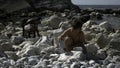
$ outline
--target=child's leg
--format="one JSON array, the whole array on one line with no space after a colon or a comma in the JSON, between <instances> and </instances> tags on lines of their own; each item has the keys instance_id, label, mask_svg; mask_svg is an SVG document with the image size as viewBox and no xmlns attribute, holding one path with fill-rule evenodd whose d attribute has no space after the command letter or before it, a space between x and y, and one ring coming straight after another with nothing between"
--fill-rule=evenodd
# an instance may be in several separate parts
<instances>
[{"instance_id":1,"label":"child's leg","mask_svg":"<svg viewBox=\"0 0 120 68\"><path fill-rule=\"evenodd\" d=\"M73 43L73 42L71 38L69 37L65 37L65 41L64 39L65 43L65 49L63 50L68 51L74 50L73 49L72 45Z\"/></svg>"},{"instance_id":2,"label":"child's leg","mask_svg":"<svg viewBox=\"0 0 120 68\"><path fill-rule=\"evenodd\" d=\"M83 45L81 45L82 49L84 54L87 54L87 50L85 46Z\"/></svg>"},{"instance_id":3,"label":"child's leg","mask_svg":"<svg viewBox=\"0 0 120 68\"><path fill-rule=\"evenodd\" d=\"M40 37L39 31L36 27L36 30L35 30L37 34L38 37Z\"/></svg>"}]
</instances>

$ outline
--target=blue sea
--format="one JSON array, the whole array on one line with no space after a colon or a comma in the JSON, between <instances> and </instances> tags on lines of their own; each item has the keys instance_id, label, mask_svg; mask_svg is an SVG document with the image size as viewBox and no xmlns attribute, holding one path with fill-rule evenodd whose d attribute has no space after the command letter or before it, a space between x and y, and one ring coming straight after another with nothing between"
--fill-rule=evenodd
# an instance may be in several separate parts
<instances>
[{"instance_id":1,"label":"blue sea","mask_svg":"<svg viewBox=\"0 0 120 68\"><path fill-rule=\"evenodd\" d=\"M102 8L115 9L120 9L120 5L80 5L78 6L82 9L91 8L96 8L97 9Z\"/></svg>"}]
</instances>

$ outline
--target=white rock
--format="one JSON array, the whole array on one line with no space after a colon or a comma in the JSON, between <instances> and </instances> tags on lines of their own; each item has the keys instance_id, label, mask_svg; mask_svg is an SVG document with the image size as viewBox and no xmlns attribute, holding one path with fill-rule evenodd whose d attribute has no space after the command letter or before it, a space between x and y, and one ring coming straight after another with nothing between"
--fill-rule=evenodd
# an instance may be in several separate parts
<instances>
[{"instance_id":1,"label":"white rock","mask_svg":"<svg viewBox=\"0 0 120 68\"><path fill-rule=\"evenodd\" d=\"M27 63L28 59L27 57L23 57L19 59L15 62L20 63L22 63L26 61Z\"/></svg>"},{"instance_id":2,"label":"white rock","mask_svg":"<svg viewBox=\"0 0 120 68\"><path fill-rule=\"evenodd\" d=\"M91 65L95 64L95 61L94 60L90 60L89 63Z\"/></svg>"},{"instance_id":3,"label":"white rock","mask_svg":"<svg viewBox=\"0 0 120 68\"><path fill-rule=\"evenodd\" d=\"M60 62L55 62L57 63L52 63L54 64L53 67L54 68L62 68L62 63Z\"/></svg>"},{"instance_id":4,"label":"white rock","mask_svg":"<svg viewBox=\"0 0 120 68\"><path fill-rule=\"evenodd\" d=\"M109 31L113 31L113 28L111 24L106 21L99 24L101 30L103 30L105 32Z\"/></svg>"},{"instance_id":5,"label":"white rock","mask_svg":"<svg viewBox=\"0 0 120 68\"><path fill-rule=\"evenodd\" d=\"M107 68L115 68L115 64L113 63L111 63L107 65Z\"/></svg>"},{"instance_id":6,"label":"white rock","mask_svg":"<svg viewBox=\"0 0 120 68\"><path fill-rule=\"evenodd\" d=\"M21 57L25 56L29 56L38 55L40 54L39 48L34 46L28 46L27 48L17 52L17 55Z\"/></svg>"},{"instance_id":7,"label":"white rock","mask_svg":"<svg viewBox=\"0 0 120 68\"><path fill-rule=\"evenodd\" d=\"M42 21L42 24L46 25L53 28L58 28L60 23L62 20L59 16L55 15L51 16L49 19Z\"/></svg>"},{"instance_id":8,"label":"white rock","mask_svg":"<svg viewBox=\"0 0 120 68\"><path fill-rule=\"evenodd\" d=\"M112 58L111 62L120 62L120 56L113 56L113 60Z\"/></svg>"},{"instance_id":9,"label":"white rock","mask_svg":"<svg viewBox=\"0 0 120 68\"><path fill-rule=\"evenodd\" d=\"M73 62L73 64L69 67L72 68L79 68L80 66L77 62Z\"/></svg>"},{"instance_id":10,"label":"white rock","mask_svg":"<svg viewBox=\"0 0 120 68\"><path fill-rule=\"evenodd\" d=\"M82 27L83 31L89 31L90 29L90 27L93 27L91 26L96 24L97 23L91 20L90 20L88 21L85 23L84 23Z\"/></svg>"},{"instance_id":11,"label":"white rock","mask_svg":"<svg viewBox=\"0 0 120 68\"><path fill-rule=\"evenodd\" d=\"M100 64L96 63L93 67L94 68L100 68Z\"/></svg>"},{"instance_id":12,"label":"white rock","mask_svg":"<svg viewBox=\"0 0 120 68\"><path fill-rule=\"evenodd\" d=\"M84 31L85 36L85 40L88 41L90 41L96 37L96 34L95 33L91 33L91 31Z\"/></svg>"},{"instance_id":13,"label":"white rock","mask_svg":"<svg viewBox=\"0 0 120 68\"><path fill-rule=\"evenodd\" d=\"M65 30L71 26L69 22L70 21L64 21L66 22L61 22L59 25L59 27Z\"/></svg>"},{"instance_id":14,"label":"white rock","mask_svg":"<svg viewBox=\"0 0 120 68\"><path fill-rule=\"evenodd\" d=\"M112 58L113 57L108 55L104 61L103 60L103 64L107 65L111 62Z\"/></svg>"},{"instance_id":15,"label":"white rock","mask_svg":"<svg viewBox=\"0 0 120 68\"><path fill-rule=\"evenodd\" d=\"M29 57L28 60L28 64L34 66L32 65L36 65L37 64L39 60L37 58L33 58Z\"/></svg>"},{"instance_id":16,"label":"white rock","mask_svg":"<svg viewBox=\"0 0 120 68\"><path fill-rule=\"evenodd\" d=\"M83 60L85 58L82 52L80 51L73 51L67 55L67 53L65 54L66 53L60 54L60 58L59 56L58 61L66 61L72 59L76 59Z\"/></svg>"}]
</instances>

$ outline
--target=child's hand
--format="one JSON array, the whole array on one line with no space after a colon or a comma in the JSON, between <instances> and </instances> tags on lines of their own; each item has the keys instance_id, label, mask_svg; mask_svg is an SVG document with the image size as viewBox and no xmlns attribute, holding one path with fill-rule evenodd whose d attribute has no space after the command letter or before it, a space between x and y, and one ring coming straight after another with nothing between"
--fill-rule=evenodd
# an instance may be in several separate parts
<instances>
[{"instance_id":1,"label":"child's hand","mask_svg":"<svg viewBox=\"0 0 120 68\"><path fill-rule=\"evenodd\" d=\"M63 40L63 37L59 36L58 39L59 40Z\"/></svg>"}]
</instances>

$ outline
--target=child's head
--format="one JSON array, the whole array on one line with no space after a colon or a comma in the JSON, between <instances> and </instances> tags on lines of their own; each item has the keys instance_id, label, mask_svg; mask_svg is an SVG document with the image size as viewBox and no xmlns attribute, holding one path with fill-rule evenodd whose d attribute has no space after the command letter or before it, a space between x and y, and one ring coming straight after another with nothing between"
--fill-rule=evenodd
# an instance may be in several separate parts
<instances>
[{"instance_id":1,"label":"child's head","mask_svg":"<svg viewBox=\"0 0 120 68\"><path fill-rule=\"evenodd\" d=\"M72 27L75 29L81 29L82 25L90 19L91 18L87 15L83 15L85 16L77 17L73 17L71 23Z\"/></svg>"},{"instance_id":2,"label":"child's head","mask_svg":"<svg viewBox=\"0 0 120 68\"><path fill-rule=\"evenodd\" d=\"M75 29L81 29L81 28L83 24L83 22L78 18L74 18L76 19L72 19L71 26Z\"/></svg>"},{"instance_id":3,"label":"child's head","mask_svg":"<svg viewBox=\"0 0 120 68\"><path fill-rule=\"evenodd\" d=\"M83 23L80 17L73 17L71 20L71 26L75 29L81 29L81 28L83 24Z\"/></svg>"}]
</instances>

